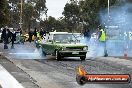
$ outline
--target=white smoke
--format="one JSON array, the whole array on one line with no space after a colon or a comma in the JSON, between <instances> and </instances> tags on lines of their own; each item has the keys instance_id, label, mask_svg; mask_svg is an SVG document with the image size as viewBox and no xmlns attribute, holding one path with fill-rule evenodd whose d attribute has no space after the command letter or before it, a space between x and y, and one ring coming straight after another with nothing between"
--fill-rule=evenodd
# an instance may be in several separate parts
<instances>
[{"instance_id":1,"label":"white smoke","mask_svg":"<svg viewBox=\"0 0 132 88\"><path fill-rule=\"evenodd\" d=\"M46 59L45 55L43 53L41 48L35 48L35 46L31 46L33 47L26 45L28 46L24 45L14 45L15 47L15 49L9 50L9 54L11 58L12 57L18 59Z\"/></svg>"},{"instance_id":2,"label":"white smoke","mask_svg":"<svg viewBox=\"0 0 132 88\"><path fill-rule=\"evenodd\" d=\"M110 7L110 11L109 15L110 17L108 22L108 14L107 9L103 10L100 11L100 21L102 24L103 25L108 27L109 26L118 26L118 28L114 29L116 28L108 28L106 29L107 35L107 36L111 36L114 38L109 37L107 41L107 48L109 56L123 56L125 51L126 52L128 53L128 56L132 56L132 38L131 40L132 36L132 4L130 3L126 3L116 6L112 6ZM116 35L113 35L114 34Z\"/></svg>"},{"instance_id":3,"label":"white smoke","mask_svg":"<svg viewBox=\"0 0 132 88\"><path fill-rule=\"evenodd\" d=\"M81 40L81 43L83 43L87 45L88 47L88 51L86 56L89 57L95 57L104 56L104 48L102 45L101 47L98 39L97 38L97 34L96 36L92 36L90 39L86 37L83 37L85 38Z\"/></svg>"},{"instance_id":4,"label":"white smoke","mask_svg":"<svg viewBox=\"0 0 132 88\"><path fill-rule=\"evenodd\" d=\"M127 56L132 56L132 45L131 47L132 43L132 4L130 3L128 3L124 1L123 3L118 4L118 6L114 5L115 6L110 6L110 10L109 15L108 17L108 8L104 9L101 9L100 14L99 12L100 17L100 21L103 26L108 28L105 28L107 37L106 45L107 53L108 51L108 56L124 56L124 53L126 53L129 55ZM87 55L87 57L92 57L103 56L104 54L104 47L102 47L100 46L98 41L95 40L97 39L91 38L89 41L86 37L82 42L88 45L89 49Z\"/></svg>"}]
</instances>

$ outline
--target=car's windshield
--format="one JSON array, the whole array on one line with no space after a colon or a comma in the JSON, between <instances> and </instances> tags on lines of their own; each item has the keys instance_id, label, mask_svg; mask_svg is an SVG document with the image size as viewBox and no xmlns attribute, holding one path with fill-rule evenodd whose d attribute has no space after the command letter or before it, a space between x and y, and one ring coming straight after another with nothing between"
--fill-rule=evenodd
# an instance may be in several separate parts
<instances>
[{"instance_id":1,"label":"car's windshield","mask_svg":"<svg viewBox=\"0 0 132 88\"><path fill-rule=\"evenodd\" d=\"M76 35L70 34L55 34L54 37L54 41L56 42L60 42L64 43L67 42L65 43L77 42L78 38L76 38Z\"/></svg>"}]
</instances>

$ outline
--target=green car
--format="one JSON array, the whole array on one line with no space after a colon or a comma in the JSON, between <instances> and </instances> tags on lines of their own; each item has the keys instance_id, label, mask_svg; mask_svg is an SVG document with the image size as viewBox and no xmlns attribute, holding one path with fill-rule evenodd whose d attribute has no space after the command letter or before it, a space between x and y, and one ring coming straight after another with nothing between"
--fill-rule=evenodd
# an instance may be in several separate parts
<instances>
[{"instance_id":1,"label":"green car","mask_svg":"<svg viewBox=\"0 0 132 88\"><path fill-rule=\"evenodd\" d=\"M79 37L80 35L80 33L76 33L60 32L49 32L49 34L46 34L45 38L40 42L38 42L36 46L38 47L39 46L41 47L44 54L47 55L52 55L56 56L57 61L58 60L61 60L61 58L66 57L80 57L81 60L85 60L87 51L88 50L88 46L84 44L80 43Z\"/></svg>"}]
</instances>

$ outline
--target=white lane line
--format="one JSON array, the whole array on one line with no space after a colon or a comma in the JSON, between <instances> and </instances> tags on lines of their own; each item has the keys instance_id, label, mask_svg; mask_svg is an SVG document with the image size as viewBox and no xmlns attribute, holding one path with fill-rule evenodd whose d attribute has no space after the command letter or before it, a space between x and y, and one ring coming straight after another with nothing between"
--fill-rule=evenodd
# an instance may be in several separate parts
<instances>
[{"instance_id":1,"label":"white lane line","mask_svg":"<svg viewBox=\"0 0 132 88\"><path fill-rule=\"evenodd\" d=\"M11 75L1 64L0 67L0 84L2 87L3 88L25 88Z\"/></svg>"}]
</instances>

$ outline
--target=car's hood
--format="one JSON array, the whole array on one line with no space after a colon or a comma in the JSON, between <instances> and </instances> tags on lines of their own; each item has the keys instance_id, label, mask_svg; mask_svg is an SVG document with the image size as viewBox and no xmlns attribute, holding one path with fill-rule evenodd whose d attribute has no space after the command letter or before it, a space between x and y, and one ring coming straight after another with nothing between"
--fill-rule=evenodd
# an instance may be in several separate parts
<instances>
[{"instance_id":1,"label":"car's hood","mask_svg":"<svg viewBox=\"0 0 132 88\"><path fill-rule=\"evenodd\" d=\"M68 44L57 44L58 46L69 47L83 47L88 45L81 43L70 43Z\"/></svg>"},{"instance_id":2,"label":"car's hood","mask_svg":"<svg viewBox=\"0 0 132 88\"><path fill-rule=\"evenodd\" d=\"M55 46L62 47L84 47L88 45L81 43L55 43L54 45L53 43L53 47L55 44ZM44 44L48 45L51 45L51 43L41 43L41 45L46 45Z\"/></svg>"}]
</instances>

